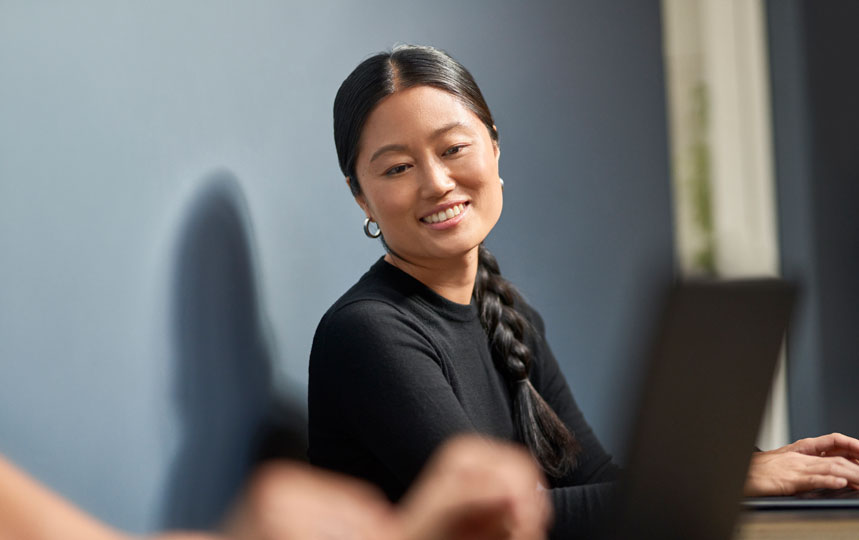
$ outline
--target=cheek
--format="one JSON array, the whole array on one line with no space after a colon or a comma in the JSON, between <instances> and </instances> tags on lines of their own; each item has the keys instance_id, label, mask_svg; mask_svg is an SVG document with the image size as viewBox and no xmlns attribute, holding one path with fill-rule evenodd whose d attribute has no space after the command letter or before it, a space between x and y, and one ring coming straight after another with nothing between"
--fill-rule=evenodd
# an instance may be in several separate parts
<instances>
[{"instance_id":1,"label":"cheek","mask_svg":"<svg viewBox=\"0 0 859 540\"><path fill-rule=\"evenodd\" d=\"M459 176L459 181L471 188L479 189L498 182L497 164L494 159L487 159L483 157L475 157L474 159L464 160L457 165L455 173Z\"/></svg>"},{"instance_id":2,"label":"cheek","mask_svg":"<svg viewBox=\"0 0 859 540\"><path fill-rule=\"evenodd\" d=\"M465 163L459 171L460 185L466 189L472 197L483 227L493 228L500 217L503 204L503 199L501 187L498 176L497 162L493 160L482 159L471 161L466 167Z\"/></svg>"},{"instance_id":3,"label":"cheek","mask_svg":"<svg viewBox=\"0 0 859 540\"><path fill-rule=\"evenodd\" d=\"M482 181L479 187L485 208L488 213L487 217L491 220L493 224L497 221L500 216L503 204L503 194L498 174L497 162L493 155L493 159L488 159L481 162L477 167L479 171L475 169Z\"/></svg>"},{"instance_id":4,"label":"cheek","mask_svg":"<svg viewBox=\"0 0 859 540\"><path fill-rule=\"evenodd\" d=\"M503 206L503 193L499 182L497 186L491 187L487 198L488 200L489 213L492 226L497 222L501 214Z\"/></svg>"},{"instance_id":5,"label":"cheek","mask_svg":"<svg viewBox=\"0 0 859 540\"><path fill-rule=\"evenodd\" d=\"M371 211L379 222L383 222L401 215L406 212L410 207L408 194L395 183L386 186L376 185L372 186L372 189L366 192L367 198Z\"/></svg>"}]
</instances>

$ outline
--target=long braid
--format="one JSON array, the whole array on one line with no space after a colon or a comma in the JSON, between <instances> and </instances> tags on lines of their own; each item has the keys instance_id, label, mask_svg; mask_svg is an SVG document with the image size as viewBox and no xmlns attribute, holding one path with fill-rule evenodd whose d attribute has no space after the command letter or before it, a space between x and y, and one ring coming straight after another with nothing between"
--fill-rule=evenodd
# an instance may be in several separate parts
<instances>
[{"instance_id":1,"label":"long braid","mask_svg":"<svg viewBox=\"0 0 859 540\"><path fill-rule=\"evenodd\" d=\"M515 305L520 296L512 285L502 277L497 260L482 243L479 248L479 262L474 294L479 310L481 322L489 337L494 363L509 381L513 402L513 420L521 440L527 445L546 473L553 477L560 477L574 469L580 446L575 437L531 384L529 377L533 355L525 339L535 331L525 317L516 310Z\"/></svg>"}]
</instances>

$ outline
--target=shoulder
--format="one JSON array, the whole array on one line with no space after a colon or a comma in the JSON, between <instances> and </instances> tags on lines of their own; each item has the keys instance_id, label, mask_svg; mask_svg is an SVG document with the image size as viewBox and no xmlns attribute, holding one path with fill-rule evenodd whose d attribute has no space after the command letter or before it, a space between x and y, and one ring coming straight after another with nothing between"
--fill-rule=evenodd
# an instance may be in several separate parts
<instances>
[{"instance_id":1,"label":"shoulder","mask_svg":"<svg viewBox=\"0 0 859 540\"><path fill-rule=\"evenodd\" d=\"M317 372L332 370L358 373L363 370L382 370L405 369L418 358L439 362L439 354L432 335L415 311L414 302L399 290L366 274L361 280L331 306L322 318L314 336L310 358L310 371Z\"/></svg>"},{"instance_id":2,"label":"shoulder","mask_svg":"<svg viewBox=\"0 0 859 540\"><path fill-rule=\"evenodd\" d=\"M371 343L375 346L399 345L410 338L432 342L438 339L438 323L444 317L427 297L430 293L427 287L405 273L381 259L329 308L318 325L314 342L314 348L321 340L330 341L346 337L356 344Z\"/></svg>"},{"instance_id":3,"label":"shoulder","mask_svg":"<svg viewBox=\"0 0 859 540\"><path fill-rule=\"evenodd\" d=\"M326 311L317 328L317 336L321 335L333 337L345 336L356 338L384 335L404 326L412 327L416 318L413 305L409 298L409 291L399 282L388 275L392 272L382 260L375 264Z\"/></svg>"},{"instance_id":4,"label":"shoulder","mask_svg":"<svg viewBox=\"0 0 859 540\"><path fill-rule=\"evenodd\" d=\"M384 263L378 261L328 309L322 318L317 328L317 335L321 332L346 332L353 327L366 327L368 322L379 318L388 319L394 319L401 315L402 310L397 307L404 305L404 294L382 275L384 270Z\"/></svg>"},{"instance_id":5,"label":"shoulder","mask_svg":"<svg viewBox=\"0 0 859 540\"><path fill-rule=\"evenodd\" d=\"M369 312L379 315L390 315L399 313L408 308L408 298L414 295L414 289L413 278L408 278L381 258L366 271L328 310L323 318L323 323L327 319L335 320L340 318L367 314Z\"/></svg>"},{"instance_id":6,"label":"shoulder","mask_svg":"<svg viewBox=\"0 0 859 540\"><path fill-rule=\"evenodd\" d=\"M350 403L389 395L399 391L409 391L426 381L445 373L442 356L436 344L413 315L386 301L375 299L360 299L336 305L324 316L317 329L311 349L309 364L309 400L318 402L320 398Z\"/></svg>"},{"instance_id":7,"label":"shoulder","mask_svg":"<svg viewBox=\"0 0 859 540\"><path fill-rule=\"evenodd\" d=\"M354 345L370 340L376 341L407 330L420 333L414 316L404 306L390 299L378 297L341 299L330 308L321 319L316 331L314 346L319 339L327 341L345 339Z\"/></svg>"}]
</instances>

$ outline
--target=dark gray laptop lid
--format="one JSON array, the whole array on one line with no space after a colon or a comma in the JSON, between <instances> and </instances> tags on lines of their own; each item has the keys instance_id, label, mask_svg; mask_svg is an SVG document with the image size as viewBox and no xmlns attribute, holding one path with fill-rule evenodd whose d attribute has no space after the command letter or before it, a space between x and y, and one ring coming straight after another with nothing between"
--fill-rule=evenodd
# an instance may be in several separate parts
<instances>
[{"instance_id":1,"label":"dark gray laptop lid","mask_svg":"<svg viewBox=\"0 0 859 540\"><path fill-rule=\"evenodd\" d=\"M729 538L733 531L746 472L796 292L793 286L776 278L733 281L702 281L677 284L671 291L652 350L630 446L628 469L618 492L618 504L607 535L617 538Z\"/></svg>"}]
</instances>

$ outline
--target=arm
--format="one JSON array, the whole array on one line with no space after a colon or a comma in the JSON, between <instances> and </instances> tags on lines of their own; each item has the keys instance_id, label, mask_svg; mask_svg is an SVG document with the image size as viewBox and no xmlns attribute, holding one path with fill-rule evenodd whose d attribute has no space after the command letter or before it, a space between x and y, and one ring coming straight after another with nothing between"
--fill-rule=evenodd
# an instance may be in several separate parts
<instances>
[{"instance_id":1,"label":"arm","mask_svg":"<svg viewBox=\"0 0 859 540\"><path fill-rule=\"evenodd\" d=\"M438 351L414 317L382 302L362 301L346 306L326 317L319 326L311 354L309 399L310 419L310 453L312 461L319 462L319 440L314 438L319 424L333 424L350 438L350 444L370 453L381 463L398 489L383 486L392 498L397 498L413 481L434 450L445 440L457 434L475 431L444 374ZM367 471L343 471L364 476ZM337 453L348 453L350 449L337 449Z\"/></svg>"},{"instance_id":2,"label":"arm","mask_svg":"<svg viewBox=\"0 0 859 540\"><path fill-rule=\"evenodd\" d=\"M0 538L7 539L36 540L131 540L130 536L111 528L85 513L37 482L0 456ZM212 535L175 533L159 536L152 540L219 540Z\"/></svg>"},{"instance_id":3,"label":"arm","mask_svg":"<svg viewBox=\"0 0 859 540\"><path fill-rule=\"evenodd\" d=\"M51 540L61 538L73 540L120 540L125 538L122 534L107 527L79 510L26 475L4 459L0 457L0 538L18 538L30 540Z\"/></svg>"},{"instance_id":4,"label":"arm","mask_svg":"<svg viewBox=\"0 0 859 540\"><path fill-rule=\"evenodd\" d=\"M511 524L522 540L542 539L550 513L544 498L531 487L543 479L534 464L521 449L470 437L450 441L431 461L401 506L395 510L374 487L357 480L315 469L301 463L275 462L266 464L255 473L239 505L227 523L228 536L236 540L329 539L333 535L348 534L350 538L380 540L476 540L506 538L507 524ZM19 470L0 456L0 538L22 540L133 540L130 536L110 528L78 509ZM151 540L226 540L211 534L186 532L161 534Z\"/></svg>"}]
</instances>

